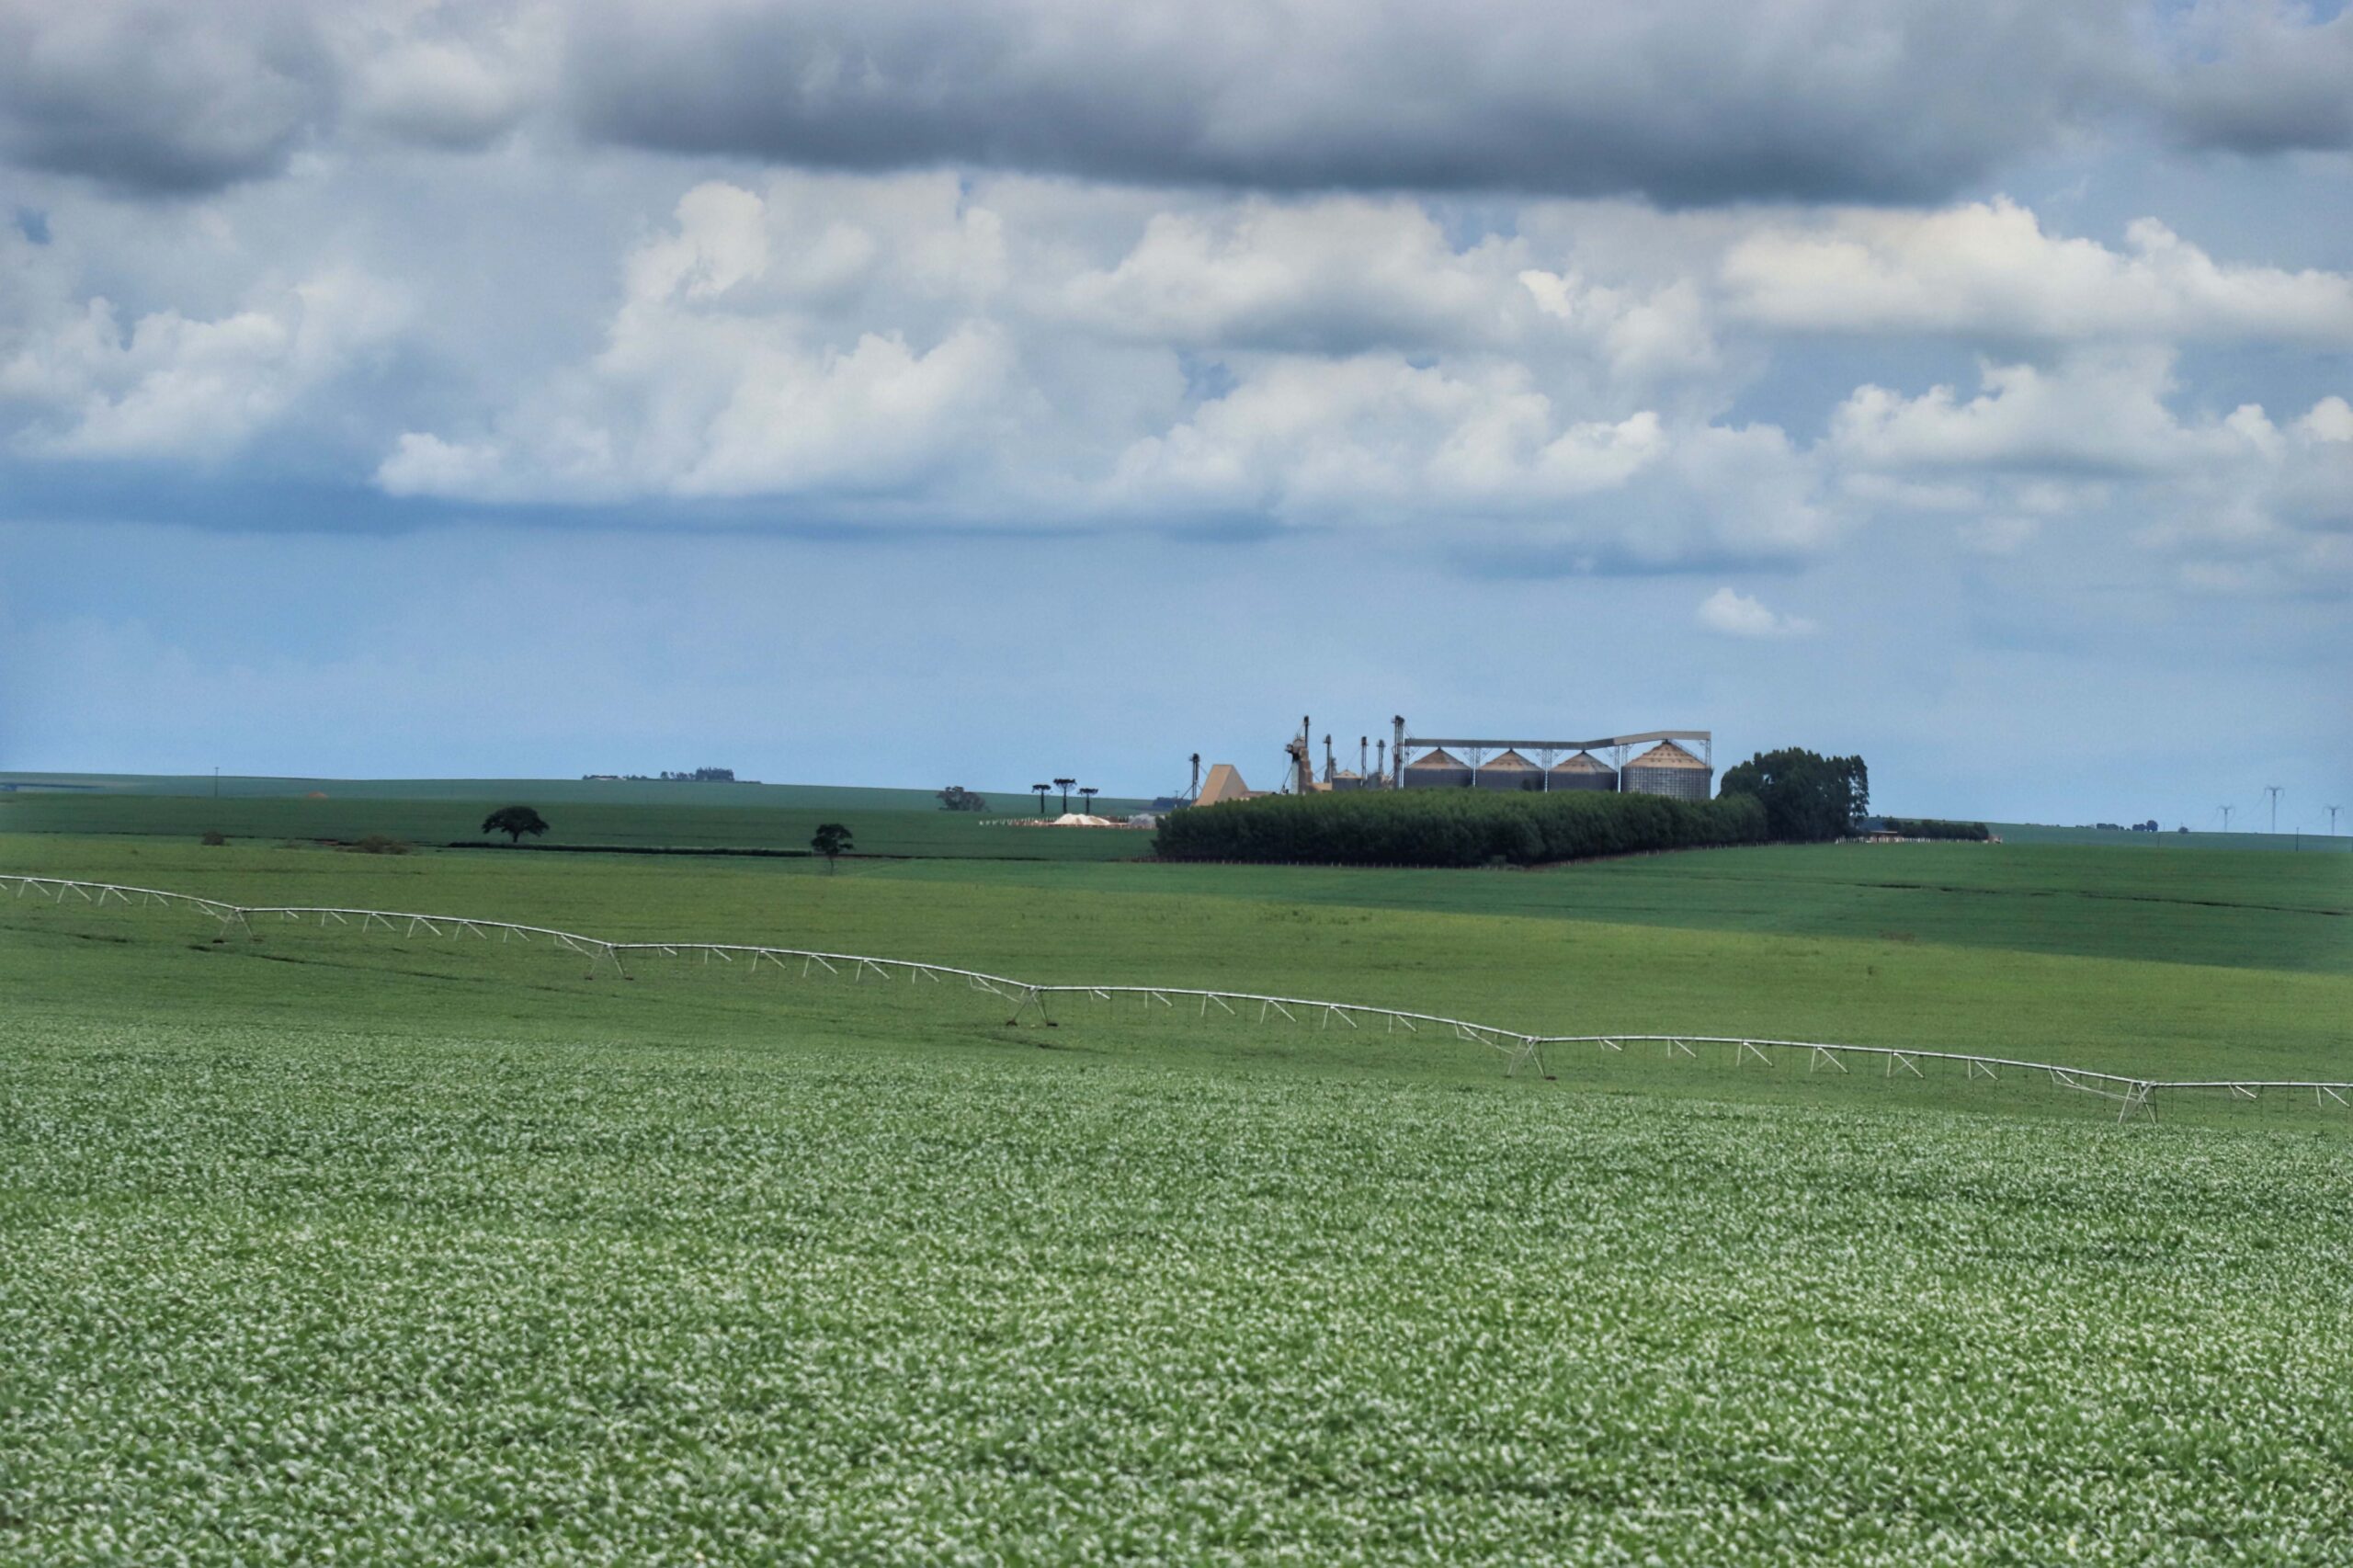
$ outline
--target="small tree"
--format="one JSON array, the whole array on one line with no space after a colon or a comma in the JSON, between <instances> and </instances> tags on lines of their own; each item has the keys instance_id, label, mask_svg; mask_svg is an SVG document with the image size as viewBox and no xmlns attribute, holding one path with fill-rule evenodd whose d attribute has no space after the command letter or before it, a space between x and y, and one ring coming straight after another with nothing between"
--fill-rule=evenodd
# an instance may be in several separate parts
<instances>
[{"instance_id":1,"label":"small tree","mask_svg":"<svg viewBox=\"0 0 2353 1568\"><path fill-rule=\"evenodd\" d=\"M1093 800L1100 791L1098 787L1083 787L1077 791L1082 798L1084 807L1087 812L1092 812Z\"/></svg>"},{"instance_id":2,"label":"small tree","mask_svg":"<svg viewBox=\"0 0 2353 1568\"><path fill-rule=\"evenodd\" d=\"M1046 797L1052 787L1050 783L1037 783L1031 786L1039 797L1039 813L1042 816L1046 808Z\"/></svg>"},{"instance_id":3,"label":"small tree","mask_svg":"<svg viewBox=\"0 0 2353 1568\"><path fill-rule=\"evenodd\" d=\"M833 874L839 856L854 848L851 831L847 825L836 823L825 823L818 826L811 841L811 848L826 859L829 874Z\"/></svg>"},{"instance_id":4,"label":"small tree","mask_svg":"<svg viewBox=\"0 0 2353 1568\"><path fill-rule=\"evenodd\" d=\"M1066 815L1069 811L1069 799L1072 790L1077 781L1074 778L1058 778L1053 780L1053 785L1061 790L1063 799L1063 811Z\"/></svg>"},{"instance_id":5,"label":"small tree","mask_svg":"<svg viewBox=\"0 0 2353 1568\"><path fill-rule=\"evenodd\" d=\"M548 830L549 825L533 808L526 805L511 805L494 812L484 819L480 831L486 835L495 832L504 832L510 835L510 844L519 844L520 837L527 834L536 836L543 835Z\"/></svg>"},{"instance_id":6,"label":"small tree","mask_svg":"<svg viewBox=\"0 0 2353 1568\"><path fill-rule=\"evenodd\" d=\"M942 803L941 809L952 812L984 812L988 809L986 800L959 785L951 785L937 793Z\"/></svg>"}]
</instances>

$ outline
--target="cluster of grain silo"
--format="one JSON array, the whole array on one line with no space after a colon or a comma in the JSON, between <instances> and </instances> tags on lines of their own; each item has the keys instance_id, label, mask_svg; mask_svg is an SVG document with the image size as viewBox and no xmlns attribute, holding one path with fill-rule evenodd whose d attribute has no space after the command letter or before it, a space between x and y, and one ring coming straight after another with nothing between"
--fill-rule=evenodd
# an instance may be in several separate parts
<instances>
[{"instance_id":1,"label":"cluster of grain silo","mask_svg":"<svg viewBox=\"0 0 2353 1568\"><path fill-rule=\"evenodd\" d=\"M1405 789L1467 789L1541 791L1596 790L1649 794L1702 801L1712 794L1711 734L1706 731L1655 732L1579 741L1488 740L1409 737L1398 719L1389 786Z\"/></svg>"},{"instance_id":2,"label":"cluster of grain silo","mask_svg":"<svg viewBox=\"0 0 2353 1568\"><path fill-rule=\"evenodd\" d=\"M1303 718L1299 731L1285 744L1284 794L1386 789L1465 789L1538 792L1588 791L1643 793L1690 801L1707 801L1712 794L1711 732L1701 730L1666 731L1576 740L1422 738L1406 735L1404 719L1393 718L1394 741L1380 743L1378 766L1371 737L1360 737L1358 769L1341 768L1330 733L1323 736L1323 776L1317 778L1313 764L1312 722ZM1221 765L1194 794L1199 803L1252 796L1231 766Z\"/></svg>"}]
</instances>

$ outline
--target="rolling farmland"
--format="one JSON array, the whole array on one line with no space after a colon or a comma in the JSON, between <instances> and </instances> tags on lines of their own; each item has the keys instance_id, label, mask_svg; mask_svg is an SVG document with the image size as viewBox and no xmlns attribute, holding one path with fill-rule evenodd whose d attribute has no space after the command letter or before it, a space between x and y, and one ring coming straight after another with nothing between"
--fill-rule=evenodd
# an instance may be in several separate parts
<instances>
[{"instance_id":1,"label":"rolling farmland","mask_svg":"<svg viewBox=\"0 0 2353 1568\"><path fill-rule=\"evenodd\" d=\"M755 787L667 784L668 799L579 798L554 802L520 786L511 793L466 796L335 794L226 797L60 793L0 794L0 832L75 834L191 838L211 831L247 844L351 842L378 834L417 846L506 842L480 829L489 812L517 801L542 805L551 831L529 844L534 850L596 846L805 855L818 824L847 818L858 830L858 853L890 857L1080 859L1131 858L1151 853L1151 835L1143 831L1051 829L1010 826L994 817L1035 811L1034 797L1026 796L989 817L898 803L915 791L840 791L840 796L782 803L722 801L722 791L747 792ZM858 799L870 793L895 797L883 807Z\"/></svg>"},{"instance_id":2,"label":"rolling farmland","mask_svg":"<svg viewBox=\"0 0 2353 1568\"><path fill-rule=\"evenodd\" d=\"M1056 1029L1009 1028L990 998L681 961L641 963L624 983L550 949L260 926L254 941L167 912L10 902L0 912L11 1048L0 1056L0 1558L76 1561L361 1554L422 1560L773 1556L784 1560L1129 1557L1458 1562L1466 1560L2325 1561L2353 1519L2347 1383L2353 1124L2282 1104L2190 1108L2154 1127L2014 1083L1850 1078L1596 1052L1531 1082L1460 1041L1071 1006ZM332 902L559 924L622 938L703 934L919 957L1048 978L1220 983L1476 1009L1500 1022L2020 1048L2087 1066L2345 1074L2353 994L2343 861L1965 846L1724 851L1527 872L1401 873L933 858L847 863L438 852L391 858L176 836L0 835L0 870L82 875L257 903Z\"/></svg>"}]
</instances>

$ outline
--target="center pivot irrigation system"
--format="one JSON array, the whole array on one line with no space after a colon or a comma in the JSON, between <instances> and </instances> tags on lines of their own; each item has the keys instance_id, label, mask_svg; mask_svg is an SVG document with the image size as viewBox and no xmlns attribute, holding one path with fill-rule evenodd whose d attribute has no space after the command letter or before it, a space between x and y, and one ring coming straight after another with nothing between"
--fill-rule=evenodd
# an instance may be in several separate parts
<instances>
[{"instance_id":1,"label":"center pivot irrigation system","mask_svg":"<svg viewBox=\"0 0 2353 1568\"><path fill-rule=\"evenodd\" d=\"M1201 1018L1214 1006L1237 1017L1256 1007L1258 1023L1273 1017L1359 1029L1378 1019L1388 1033L1433 1028L1502 1054L1507 1076L1527 1065L1544 1074L1546 1047L1589 1046L1620 1053L1635 1045L1663 1046L1667 1056L1698 1059L1700 1046L1730 1048L1733 1061L1777 1064L1777 1054L1801 1054L1810 1074L1826 1066L1847 1074L1849 1059L1878 1062L1888 1078L1903 1073L1925 1079L1924 1062L1959 1063L1966 1078L1999 1080L2005 1072L2117 1102L2120 1123L2142 1112L2154 1120L2158 1093L2212 1092L2254 1101L2267 1090L2312 1095L2316 1107L2353 1108L2353 1082L2302 1080L2161 1080L1976 1053L1760 1038L1655 1034L1560 1035L1525 1033L1451 1017L1376 1006L1203 988L1101 984L1048 984L917 960L752 944L687 940L619 942L545 926L471 917L325 906L248 906L177 892L60 878L0 873L0 888L55 901L180 908L251 934L255 919L390 932L395 936L530 942L538 938L588 959L592 977L607 962L626 980L628 955L661 955L787 968L797 960L803 978L818 972L851 979L956 981L1015 1005L1009 1026L1034 1009L1040 1020L1052 1027L1049 999L1062 996L1114 1004L1120 997L1140 997L1146 1011L1196 1003Z\"/></svg>"}]
</instances>

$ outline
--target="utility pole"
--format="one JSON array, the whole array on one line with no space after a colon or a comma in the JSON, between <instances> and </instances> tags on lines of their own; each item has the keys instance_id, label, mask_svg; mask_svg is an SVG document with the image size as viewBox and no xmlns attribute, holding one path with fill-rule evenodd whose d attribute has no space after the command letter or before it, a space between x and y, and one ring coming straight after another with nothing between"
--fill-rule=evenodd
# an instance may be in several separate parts
<instances>
[{"instance_id":1,"label":"utility pole","mask_svg":"<svg viewBox=\"0 0 2353 1568\"><path fill-rule=\"evenodd\" d=\"M2330 824L2330 835L2333 839L2336 835L2336 818L2341 808L2336 805L2330 805L2325 808L2329 814Z\"/></svg>"},{"instance_id":2,"label":"utility pole","mask_svg":"<svg viewBox=\"0 0 2353 1568\"><path fill-rule=\"evenodd\" d=\"M2270 785L2263 787L2269 799L2269 832L2276 835L2277 818L2277 804L2283 787L2276 785Z\"/></svg>"},{"instance_id":3,"label":"utility pole","mask_svg":"<svg viewBox=\"0 0 2353 1568\"><path fill-rule=\"evenodd\" d=\"M213 770L213 785L212 797L217 800L220 795L220 767L216 765Z\"/></svg>"},{"instance_id":4,"label":"utility pole","mask_svg":"<svg viewBox=\"0 0 2353 1568\"><path fill-rule=\"evenodd\" d=\"M2222 830L2226 835L2230 830L2230 817L2234 807L2226 803L2219 808L2222 818Z\"/></svg>"}]
</instances>

